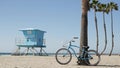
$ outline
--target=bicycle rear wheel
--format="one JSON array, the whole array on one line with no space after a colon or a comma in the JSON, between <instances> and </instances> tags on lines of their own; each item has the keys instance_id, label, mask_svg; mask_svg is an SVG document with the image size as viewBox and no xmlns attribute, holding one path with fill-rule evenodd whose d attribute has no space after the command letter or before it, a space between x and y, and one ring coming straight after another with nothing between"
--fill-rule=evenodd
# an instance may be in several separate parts
<instances>
[{"instance_id":1,"label":"bicycle rear wheel","mask_svg":"<svg viewBox=\"0 0 120 68\"><path fill-rule=\"evenodd\" d=\"M86 57L85 61L88 65L95 66L100 62L100 55L94 50L88 50L90 51L86 52L84 56Z\"/></svg>"},{"instance_id":2,"label":"bicycle rear wheel","mask_svg":"<svg viewBox=\"0 0 120 68\"><path fill-rule=\"evenodd\" d=\"M68 49L64 48L62 48L58 50L55 55L56 61L60 64L64 65L69 63L70 62L72 58L72 54L71 53Z\"/></svg>"}]
</instances>

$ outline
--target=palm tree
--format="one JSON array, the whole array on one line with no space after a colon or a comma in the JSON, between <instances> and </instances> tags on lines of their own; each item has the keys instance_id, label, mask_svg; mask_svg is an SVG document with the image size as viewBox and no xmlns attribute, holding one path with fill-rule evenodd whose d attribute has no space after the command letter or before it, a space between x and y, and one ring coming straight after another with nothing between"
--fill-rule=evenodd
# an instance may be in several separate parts
<instances>
[{"instance_id":1,"label":"palm tree","mask_svg":"<svg viewBox=\"0 0 120 68\"><path fill-rule=\"evenodd\" d=\"M98 32L98 30L97 20L96 13L98 8L97 7L98 3L99 4L98 0L92 0L92 3L90 3L90 8L93 8L94 12L94 17L96 30L96 51L98 52L99 41Z\"/></svg>"},{"instance_id":2,"label":"palm tree","mask_svg":"<svg viewBox=\"0 0 120 68\"><path fill-rule=\"evenodd\" d=\"M101 52L101 56L106 49L107 45L107 35L106 28L105 17L105 13L109 14L108 13L109 11L107 9L108 6L105 4L100 4L99 2L98 6L98 10L99 12L103 12L103 21L104 31L105 35L104 33L105 37L105 45L103 51Z\"/></svg>"},{"instance_id":3,"label":"palm tree","mask_svg":"<svg viewBox=\"0 0 120 68\"><path fill-rule=\"evenodd\" d=\"M81 30L80 43L80 48L81 46L80 50L80 54L81 54L81 50L83 46L88 46L88 31L87 33L88 29L88 16L89 4L89 0L82 0L82 15L81 19L82 17L81 22ZM80 64L85 65L86 65L85 61L81 60L77 60L80 61Z\"/></svg>"},{"instance_id":4,"label":"palm tree","mask_svg":"<svg viewBox=\"0 0 120 68\"><path fill-rule=\"evenodd\" d=\"M112 14L113 9L116 10L118 10L118 5L113 2L110 2L109 7L110 12L111 10L111 27L112 39L112 46L109 56L111 56L114 46L114 39L113 26L113 12Z\"/></svg>"}]
</instances>

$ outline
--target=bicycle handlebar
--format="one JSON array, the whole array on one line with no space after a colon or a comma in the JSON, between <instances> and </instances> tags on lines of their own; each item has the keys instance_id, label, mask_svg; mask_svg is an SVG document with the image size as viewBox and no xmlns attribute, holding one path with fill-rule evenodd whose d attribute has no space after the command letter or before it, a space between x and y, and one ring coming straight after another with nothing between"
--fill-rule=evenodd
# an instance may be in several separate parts
<instances>
[{"instance_id":1,"label":"bicycle handlebar","mask_svg":"<svg viewBox=\"0 0 120 68\"><path fill-rule=\"evenodd\" d=\"M74 39L78 39L78 37L73 37L73 39L63 45L63 47L67 47L65 45L72 42L75 42Z\"/></svg>"}]
</instances>

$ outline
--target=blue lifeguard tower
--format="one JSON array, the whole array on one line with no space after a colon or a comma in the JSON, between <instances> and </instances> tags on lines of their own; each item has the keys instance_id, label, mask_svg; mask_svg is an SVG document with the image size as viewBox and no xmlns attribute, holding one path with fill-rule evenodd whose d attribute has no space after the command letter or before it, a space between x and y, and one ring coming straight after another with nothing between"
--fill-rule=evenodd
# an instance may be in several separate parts
<instances>
[{"instance_id":1,"label":"blue lifeguard tower","mask_svg":"<svg viewBox=\"0 0 120 68\"><path fill-rule=\"evenodd\" d=\"M24 38L21 39L21 38L16 39L16 44L18 47L17 51L15 52L21 54L20 51L20 50L22 47L26 48L28 48L24 50L22 54L27 55L30 50L33 54L34 56L36 51L38 53L36 54L42 55L42 51L43 52L47 55L47 54L44 50L43 48L46 48L44 37L44 33L46 33L46 32L38 29L28 28L26 29L19 30L22 31ZM40 48L40 52L39 52L34 48Z\"/></svg>"}]
</instances>

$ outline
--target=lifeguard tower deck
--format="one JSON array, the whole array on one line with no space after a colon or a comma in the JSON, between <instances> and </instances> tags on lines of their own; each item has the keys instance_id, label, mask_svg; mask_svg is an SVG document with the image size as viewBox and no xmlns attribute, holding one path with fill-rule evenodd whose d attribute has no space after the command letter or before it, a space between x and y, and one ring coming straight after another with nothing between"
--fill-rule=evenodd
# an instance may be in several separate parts
<instances>
[{"instance_id":1,"label":"lifeguard tower deck","mask_svg":"<svg viewBox=\"0 0 120 68\"><path fill-rule=\"evenodd\" d=\"M16 41L16 46L17 44L18 48L15 53L15 54L20 55L28 55L30 51L33 55L35 55L40 54L38 55L43 55L43 51L46 56L47 54L44 50L43 48L46 48L44 37L44 33L47 33L44 31L42 31L38 29L28 28L26 29L19 30L22 31L24 38L20 39L22 38L18 38L14 41ZM21 53L20 49L22 48L25 48L25 50ZM38 51L34 48L40 48L40 51Z\"/></svg>"}]
</instances>

